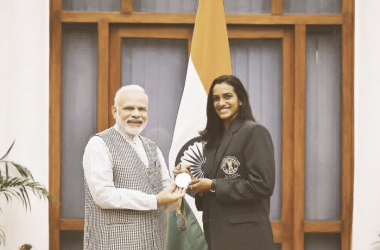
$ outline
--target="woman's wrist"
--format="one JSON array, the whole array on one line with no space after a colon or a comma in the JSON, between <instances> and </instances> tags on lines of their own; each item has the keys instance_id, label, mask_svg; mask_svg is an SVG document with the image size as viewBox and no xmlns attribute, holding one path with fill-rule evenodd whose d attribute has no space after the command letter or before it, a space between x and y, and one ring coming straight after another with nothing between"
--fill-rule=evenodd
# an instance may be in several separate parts
<instances>
[{"instance_id":1,"label":"woman's wrist","mask_svg":"<svg viewBox=\"0 0 380 250\"><path fill-rule=\"evenodd\" d=\"M216 190L216 181L217 180L213 179L212 178L210 187L209 191L211 192L215 192Z\"/></svg>"}]
</instances>

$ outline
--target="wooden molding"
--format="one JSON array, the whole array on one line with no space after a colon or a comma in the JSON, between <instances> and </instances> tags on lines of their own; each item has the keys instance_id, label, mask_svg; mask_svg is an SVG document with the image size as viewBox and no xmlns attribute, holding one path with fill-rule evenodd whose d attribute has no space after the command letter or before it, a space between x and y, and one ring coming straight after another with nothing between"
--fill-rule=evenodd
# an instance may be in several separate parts
<instances>
[{"instance_id":1,"label":"wooden molding","mask_svg":"<svg viewBox=\"0 0 380 250\"><path fill-rule=\"evenodd\" d=\"M306 233L340 233L342 229L342 222L340 221L305 221L303 224L305 234Z\"/></svg>"},{"instance_id":2,"label":"wooden molding","mask_svg":"<svg viewBox=\"0 0 380 250\"><path fill-rule=\"evenodd\" d=\"M193 29L189 30L188 47L188 60L190 57L191 49L193 34Z\"/></svg>"},{"instance_id":3,"label":"wooden molding","mask_svg":"<svg viewBox=\"0 0 380 250\"><path fill-rule=\"evenodd\" d=\"M134 12L127 15L115 12L88 12L62 11L61 16L63 22L84 23L96 23L102 20L111 23L127 23L150 24L195 24L195 13L138 13ZM227 24L236 25L236 24L249 25L291 25L295 24L332 25L337 25L342 24L342 14L285 14L281 15L261 14L226 14L226 18Z\"/></svg>"},{"instance_id":4,"label":"wooden molding","mask_svg":"<svg viewBox=\"0 0 380 250\"><path fill-rule=\"evenodd\" d=\"M121 39L118 33L118 29L110 29L110 39L109 58L110 62L109 63L109 99L108 97L109 103L110 108L114 103L114 97L117 91L121 85L121 52L122 54L121 47ZM112 126L115 121L110 111L109 113L108 118L108 127Z\"/></svg>"},{"instance_id":5,"label":"wooden molding","mask_svg":"<svg viewBox=\"0 0 380 250\"><path fill-rule=\"evenodd\" d=\"M271 14L274 15L282 15L283 13L283 0L272 0L271 3Z\"/></svg>"},{"instance_id":6,"label":"wooden molding","mask_svg":"<svg viewBox=\"0 0 380 250\"><path fill-rule=\"evenodd\" d=\"M291 30L286 30L283 40L283 97L282 104L283 108L282 117L282 174L282 220L286 229L285 232L286 237L282 243L282 250L292 250L292 232L291 228L293 227L293 194L294 186L293 188L294 178L293 174L294 136L294 32Z\"/></svg>"},{"instance_id":7,"label":"wooden molding","mask_svg":"<svg viewBox=\"0 0 380 250\"><path fill-rule=\"evenodd\" d=\"M159 26L161 27L143 27L145 28L137 27L122 27L118 28L118 33L120 38L153 38L174 39L188 39L189 35L189 32L193 30L189 28L177 27L165 27Z\"/></svg>"},{"instance_id":8,"label":"wooden molding","mask_svg":"<svg viewBox=\"0 0 380 250\"><path fill-rule=\"evenodd\" d=\"M58 0L51 0L50 9L50 59L49 94L49 190L56 198L59 203L60 201L61 189L60 184L61 176L60 172L61 164L61 76L62 40L62 25L60 12L62 11L62 1ZM60 232L58 226L58 222L60 215L60 206L53 203L49 203L49 248L53 250L58 250L60 245Z\"/></svg>"},{"instance_id":9,"label":"wooden molding","mask_svg":"<svg viewBox=\"0 0 380 250\"><path fill-rule=\"evenodd\" d=\"M353 198L354 176L354 0L343 0L342 3L343 21L342 30L342 224L342 230L341 245L342 249L350 249L352 240L351 233L352 235Z\"/></svg>"},{"instance_id":10,"label":"wooden molding","mask_svg":"<svg viewBox=\"0 0 380 250\"><path fill-rule=\"evenodd\" d=\"M84 220L82 219L60 219L59 222L59 229L61 230L78 231L83 231L84 229Z\"/></svg>"},{"instance_id":11,"label":"wooden molding","mask_svg":"<svg viewBox=\"0 0 380 250\"><path fill-rule=\"evenodd\" d=\"M133 0L121 0L121 13L124 14L129 14L133 13Z\"/></svg>"},{"instance_id":12,"label":"wooden molding","mask_svg":"<svg viewBox=\"0 0 380 250\"><path fill-rule=\"evenodd\" d=\"M293 229L293 250L303 250L304 246L303 224L304 216L304 205L305 199L304 195L305 191L305 168L304 164L305 160L305 96L306 74L306 26L301 24L295 26L295 107L294 142L294 192Z\"/></svg>"},{"instance_id":13,"label":"wooden molding","mask_svg":"<svg viewBox=\"0 0 380 250\"><path fill-rule=\"evenodd\" d=\"M235 27L228 28L228 38L233 39L241 39L272 38L283 38L285 33L284 32L284 28L261 27L257 27L253 28L252 27L242 26L237 27L233 26Z\"/></svg>"},{"instance_id":14,"label":"wooden molding","mask_svg":"<svg viewBox=\"0 0 380 250\"><path fill-rule=\"evenodd\" d=\"M104 130L108 128L108 118L110 110L109 103L109 24L105 22L99 22L98 25L98 90L97 97L98 95L97 112L97 131L99 132Z\"/></svg>"}]
</instances>

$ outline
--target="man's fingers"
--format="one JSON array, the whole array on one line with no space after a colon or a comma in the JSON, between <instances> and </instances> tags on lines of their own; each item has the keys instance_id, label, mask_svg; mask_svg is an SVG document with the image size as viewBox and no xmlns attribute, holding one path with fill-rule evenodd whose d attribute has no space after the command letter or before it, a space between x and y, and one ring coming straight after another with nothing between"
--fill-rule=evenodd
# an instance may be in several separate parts
<instances>
[{"instance_id":1,"label":"man's fingers","mask_svg":"<svg viewBox=\"0 0 380 250\"><path fill-rule=\"evenodd\" d=\"M180 165L177 165L172 171L172 172L174 176L174 177L180 173Z\"/></svg>"},{"instance_id":2,"label":"man's fingers","mask_svg":"<svg viewBox=\"0 0 380 250\"><path fill-rule=\"evenodd\" d=\"M183 198L185 196L186 192L186 187L185 189L179 188L177 189L179 190L173 193L175 201L176 200L180 199L178 198Z\"/></svg>"},{"instance_id":3,"label":"man's fingers","mask_svg":"<svg viewBox=\"0 0 380 250\"><path fill-rule=\"evenodd\" d=\"M179 171L174 170L172 171L174 176L175 178L179 173Z\"/></svg>"},{"instance_id":4,"label":"man's fingers","mask_svg":"<svg viewBox=\"0 0 380 250\"><path fill-rule=\"evenodd\" d=\"M179 193L179 197L182 198L185 196L187 189L188 188L183 188L181 191L181 193Z\"/></svg>"},{"instance_id":5,"label":"man's fingers","mask_svg":"<svg viewBox=\"0 0 380 250\"><path fill-rule=\"evenodd\" d=\"M174 192L175 191L177 187L174 181L171 185L171 186L168 187L168 189L172 192Z\"/></svg>"}]
</instances>

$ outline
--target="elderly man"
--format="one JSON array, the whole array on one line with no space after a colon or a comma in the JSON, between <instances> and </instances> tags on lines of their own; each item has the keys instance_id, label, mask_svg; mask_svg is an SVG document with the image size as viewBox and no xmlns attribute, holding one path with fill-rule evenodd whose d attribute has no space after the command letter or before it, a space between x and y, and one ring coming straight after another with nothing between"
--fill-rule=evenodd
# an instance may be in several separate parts
<instances>
[{"instance_id":1,"label":"elderly man","mask_svg":"<svg viewBox=\"0 0 380 250\"><path fill-rule=\"evenodd\" d=\"M161 250L165 249L165 208L185 195L186 190L180 190L176 188L169 175L164 159L160 150L154 142L140 135L147 123L148 117L148 97L142 87L135 85L130 85L121 88L116 94L112 114L116 121L114 126L93 136L89 141L86 147L83 159L83 164L85 179L85 213L84 250L143 250L154 249Z\"/></svg>"}]
</instances>

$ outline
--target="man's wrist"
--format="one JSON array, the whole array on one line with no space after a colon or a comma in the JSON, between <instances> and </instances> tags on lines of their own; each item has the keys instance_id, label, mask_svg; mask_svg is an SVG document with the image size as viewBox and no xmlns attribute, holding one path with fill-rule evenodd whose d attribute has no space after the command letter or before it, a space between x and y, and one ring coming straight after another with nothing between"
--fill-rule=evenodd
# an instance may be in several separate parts
<instances>
[{"instance_id":1,"label":"man's wrist","mask_svg":"<svg viewBox=\"0 0 380 250\"><path fill-rule=\"evenodd\" d=\"M156 198L155 202L156 210L160 205L160 201L161 203L160 198L158 193L155 197Z\"/></svg>"}]
</instances>

